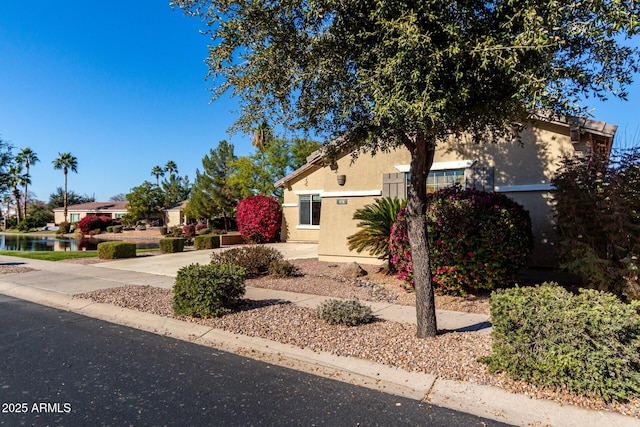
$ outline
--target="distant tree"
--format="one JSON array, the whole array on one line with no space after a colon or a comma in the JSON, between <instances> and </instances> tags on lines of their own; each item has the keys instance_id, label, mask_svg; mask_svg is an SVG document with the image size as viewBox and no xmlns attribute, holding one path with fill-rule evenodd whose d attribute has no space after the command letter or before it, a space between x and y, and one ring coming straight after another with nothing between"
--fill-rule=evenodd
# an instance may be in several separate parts
<instances>
[{"instance_id":1,"label":"distant tree","mask_svg":"<svg viewBox=\"0 0 640 427\"><path fill-rule=\"evenodd\" d=\"M4 195L11 190L10 179L8 171L9 166L12 164L14 158L12 152L13 146L8 142L3 140L0 135L0 195Z\"/></svg>"},{"instance_id":2,"label":"distant tree","mask_svg":"<svg viewBox=\"0 0 640 427\"><path fill-rule=\"evenodd\" d=\"M49 197L48 205L51 210L62 207L64 207L64 199L65 193L63 187L57 187L54 193L51 193ZM95 198L93 196L83 195L79 195L72 191L67 191L67 200L68 206L71 206L84 203L95 202Z\"/></svg>"},{"instance_id":3,"label":"distant tree","mask_svg":"<svg viewBox=\"0 0 640 427\"><path fill-rule=\"evenodd\" d=\"M31 148L25 147L20 151L16 157L16 161L19 163L24 164L26 171L26 176L28 180L24 182L24 216L27 217L28 205L28 186L30 182L30 166L35 164L39 162L37 155Z\"/></svg>"},{"instance_id":4,"label":"distant tree","mask_svg":"<svg viewBox=\"0 0 640 427\"><path fill-rule=\"evenodd\" d=\"M221 140L215 150L211 149L209 155L205 155L202 160L203 171L196 170L196 177L187 208L190 217L212 219L219 217L223 218L225 230L228 230L228 218L233 216L234 210L239 198L237 192L230 183L230 178L234 173L233 164L236 159L233 144L229 144L226 140Z\"/></svg>"},{"instance_id":5,"label":"distant tree","mask_svg":"<svg viewBox=\"0 0 640 427\"><path fill-rule=\"evenodd\" d=\"M293 171L304 165L308 156L315 151L319 150L321 147L321 143L317 141L309 139L303 138L296 138L291 141L289 152L291 156L289 165Z\"/></svg>"},{"instance_id":6,"label":"distant tree","mask_svg":"<svg viewBox=\"0 0 640 427\"><path fill-rule=\"evenodd\" d=\"M189 179L186 175L183 177L176 175L171 175L169 180L163 180L161 183L161 188L163 195L163 207L169 207L188 199L191 191L191 184Z\"/></svg>"},{"instance_id":7,"label":"distant tree","mask_svg":"<svg viewBox=\"0 0 640 427\"><path fill-rule=\"evenodd\" d=\"M159 187L145 180L141 185L133 188L131 192L126 195L126 198L128 202L128 214L136 219L148 219L162 211L164 200L164 195L162 191Z\"/></svg>"},{"instance_id":8,"label":"distant tree","mask_svg":"<svg viewBox=\"0 0 640 427\"><path fill-rule=\"evenodd\" d=\"M267 149L273 141L273 131L266 120L263 120L260 125L255 128L253 132L252 145L257 149L261 159L261 165L264 165L264 154Z\"/></svg>"},{"instance_id":9,"label":"distant tree","mask_svg":"<svg viewBox=\"0 0 640 427\"><path fill-rule=\"evenodd\" d=\"M17 163L9 166L8 171L9 178L9 182L12 188L12 192L16 205L16 219L19 224L22 217L23 219L20 201L21 193L19 187L27 185L29 181L28 177L23 171L21 163Z\"/></svg>"},{"instance_id":10,"label":"distant tree","mask_svg":"<svg viewBox=\"0 0 640 427\"><path fill-rule=\"evenodd\" d=\"M159 186L159 177L164 176L165 172L165 170L161 167L156 165L152 168L151 173L152 176L155 176L156 181L156 185Z\"/></svg>"},{"instance_id":11,"label":"distant tree","mask_svg":"<svg viewBox=\"0 0 640 427\"><path fill-rule=\"evenodd\" d=\"M306 157L318 147L317 143L303 139L295 139L291 141L274 137L269 144L263 146L262 150L251 155L238 158L233 164L234 172L230 182L239 192L241 199L254 195L265 195L275 197L281 201L284 193L280 188L276 189L274 183L306 162Z\"/></svg>"},{"instance_id":12,"label":"distant tree","mask_svg":"<svg viewBox=\"0 0 640 427\"><path fill-rule=\"evenodd\" d=\"M173 179L173 175L174 173L178 174L178 169L176 163L171 160L166 163L166 164L164 168L165 171L169 173L169 180Z\"/></svg>"},{"instance_id":13,"label":"distant tree","mask_svg":"<svg viewBox=\"0 0 640 427\"><path fill-rule=\"evenodd\" d=\"M116 202L121 202L126 201L126 195L123 193L119 193L115 195L111 197L110 197L109 201Z\"/></svg>"},{"instance_id":14,"label":"distant tree","mask_svg":"<svg viewBox=\"0 0 640 427\"><path fill-rule=\"evenodd\" d=\"M77 173L77 158L70 153L59 153L59 157L53 161L54 169L62 169L64 176L64 222L67 222L67 179L68 171L70 170Z\"/></svg>"},{"instance_id":15,"label":"distant tree","mask_svg":"<svg viewBox=\"0 0 640 427\"><path fill-rule=\"evenodd\" d=\"M33 218L38 227L43 226L54 221L54 216L52 211L49 207L44 201L36 200L30 203L28 212L28 216Z\"/></svg>"}]
</instances>

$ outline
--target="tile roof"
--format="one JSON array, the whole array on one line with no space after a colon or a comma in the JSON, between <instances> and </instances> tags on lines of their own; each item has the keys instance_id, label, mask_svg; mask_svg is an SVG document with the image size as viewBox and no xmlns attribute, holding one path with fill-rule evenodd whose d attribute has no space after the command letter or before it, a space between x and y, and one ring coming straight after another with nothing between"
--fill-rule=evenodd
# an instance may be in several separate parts
<instances>
[{"instance_id":1,"label":"tile roof","mask_svg":"<svg viewBox=\"0 0 640 427\"><path fill-rule=\"evenodd\" d=\"M91 202L73 205L68 206L67 209L69 211L98 212L126 211L127 209L128 202L124 201L125 202ZM65 208L60 207L53 210L56 211L61 211Z\"/></svg>"}]
</instances>

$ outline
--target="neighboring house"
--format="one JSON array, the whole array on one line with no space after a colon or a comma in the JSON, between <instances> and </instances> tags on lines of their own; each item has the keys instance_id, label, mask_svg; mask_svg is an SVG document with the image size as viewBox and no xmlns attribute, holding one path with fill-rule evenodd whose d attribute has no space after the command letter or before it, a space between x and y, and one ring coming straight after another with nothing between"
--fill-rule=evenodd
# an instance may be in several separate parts
<instances>
[{"instance_id":1,"label":"neighboring house","mask_svg":"<svg viewBox=\"0 0 640 427\"><path fill-rule=\"evenodd\" d=\"M609 155L617 126L591 120L582 122L578 128L563 122L540 122L524 131L521 136L522 144L517 141L487 141L482 144L461 140L452 140L438 148L427 184L429 192L458 183L464 186L504 193L522 205L530 212L535 240L535 247L531 265L539 266L555 266L557 262L554 229L552 179L564 155L586 154L593 150ZM408 150L403 147L390 152L380 152L374 156L362 154L354 161L348 152L330 159L319 151L309 156L305 165L274 184L284 189L282 241L317 242L320 261L355 261L377 263L367 252L357 253L348 250L347 237L358 231L357 222L352 219L355 211L383 196L406 198L410 158Z\"/></svg>"},{"instance_id":2,"label":"neighboring house","mask_svg":"<svg viewBox=\"0 0 640 427\"><path fill-rule=\"evenodd\" d=\"M168 227L183 225L187 223L187 219L184 212L188 202L188 200L185 200L174 205L164 210L165 214L165 225Z\"/></svg>"},{"instance_id":3,"label":"neighboring house","mask_svg":"<svg viewBox=\"0 0 640 427\"><path fill-rule=\"evenodd\" d=\"M123 215L127 213L127 206L128 202L124 201L125 202L92 202L73 205L67 207L67 222L74 223L79 221L86 216L106 216L113 219L120 219ZM54 208L54 221L56 225L64 222L64 207Z\"/></svg>"}]
</instances>

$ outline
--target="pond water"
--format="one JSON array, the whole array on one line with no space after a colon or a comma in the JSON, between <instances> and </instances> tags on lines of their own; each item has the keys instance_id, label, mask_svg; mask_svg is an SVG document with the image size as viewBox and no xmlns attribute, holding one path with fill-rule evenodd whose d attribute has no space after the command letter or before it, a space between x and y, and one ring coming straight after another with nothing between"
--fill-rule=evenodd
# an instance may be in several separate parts
<instances>
[{"instance_id":1,"label":"pond water","mask_svg":"<svg viewBox=\"0 0 640 427\"><path fill-rule=\"evenodd\" d=\"M70 251L95 250L100 240L92 238L79 240L68 238L59 238L56 236L46 236L42 235L38 236L16 235L0 235L0 250L25 251ZM157 248L159 245L157 241L135 241L136 245L138 249L147 248Z\"/></svg>"}]
</instances>

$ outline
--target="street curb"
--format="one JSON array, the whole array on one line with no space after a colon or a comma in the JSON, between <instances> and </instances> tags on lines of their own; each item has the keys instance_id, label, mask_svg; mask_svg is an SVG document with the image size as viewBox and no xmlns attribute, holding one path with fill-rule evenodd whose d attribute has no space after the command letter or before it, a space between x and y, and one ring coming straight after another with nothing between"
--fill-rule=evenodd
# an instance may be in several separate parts
<instances>
[{"instance_id":1,"label":"street curb","mask_svg":"<svg viewBox=\"0 0 640 427\"><path fill-rule=\"evenodd\" d=\"M640 423L638 419L611 412L589 410L511 393L496 387L466 382L440 379L432 375L410 372L360 359L334 355L326 352L318 352L260 338L231 333L206 326L134 310L72 297L66 294L0 281L0 294L76 313L109 322L218 349L246 357L395 395L417 400L423 400L432 404L511 424L523 426L540 425L576 427L595 427L605 425L621 427L637 427Z\"/></svg>"}]
</instances>

